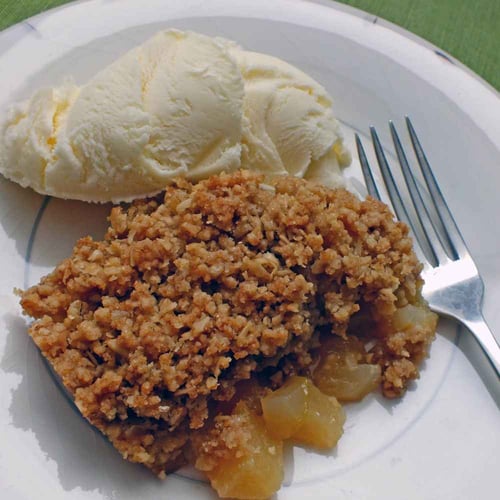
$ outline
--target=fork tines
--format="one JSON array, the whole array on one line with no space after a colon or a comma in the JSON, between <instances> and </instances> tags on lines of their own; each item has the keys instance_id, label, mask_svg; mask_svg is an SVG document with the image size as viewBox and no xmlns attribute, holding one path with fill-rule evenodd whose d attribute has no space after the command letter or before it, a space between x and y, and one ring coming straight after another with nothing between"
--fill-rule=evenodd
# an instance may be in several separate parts
<instances>
[{"instance_id":1,"label":"fork tines","mask_svg":"<svg viewBox=\"0 0 500 500\"><path fill-rule=\"evenodd\" d=\"M405 182L407 192L413 205L413 212L407 209L399 188L385 154L377 133L374 127L369 127L376 157L388 195L397 217L408 224L421 247L429 252L430 262L434 265L441 265L451 260L455 260L468 254L464 241L449 210L410 119L406 116L406 122L414 151L427 188L427 193L422 183L418 182L408 160L393 122L389 122L389 126L396 153ZM380 200L380 192L365 153L360 137L356 133L356 144L363 174L368 192L372 196ZM416 216L410 216L414 212Z\"/></svg>"}]
</instances>

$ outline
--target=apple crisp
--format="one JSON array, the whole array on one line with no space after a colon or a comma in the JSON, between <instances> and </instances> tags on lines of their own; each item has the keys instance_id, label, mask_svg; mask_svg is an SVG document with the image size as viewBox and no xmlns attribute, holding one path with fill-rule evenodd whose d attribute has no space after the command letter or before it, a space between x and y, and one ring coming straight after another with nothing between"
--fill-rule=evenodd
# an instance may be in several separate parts
<instances>
[{"instance_id":1,"label":"apple crisp","mask_svg":"<svg viewBox=\"0 0 500 500\"><path fill-rule=\"evenodd\" d=\"M418 367L435 335L436 319L421 298L421 266L414 253L406 225L396 221L386 205L371 198L361 201L344 189L331 190L304 180L284 176L270 181L247 171L218 175L195 184L179 179L160 196L112 208L109 228L102 242L86 237L78 241L71 256L60 263L52 273L22 294L21 304L26 314L36 318L28 331L72 395L83 416L104 433L126 459L144 464L161 477L189 461L212 469L203 458L209 449L218 451L210 457L230 457L238 443L249 442L242 426L245 421L259 428L248 412L255 398L237 402L256 389L263 396L279 389L294 376L308 376L328 393L329 376L352 383L369 372L368 392L378 384L386 397L399 397L412 379L418 378ZM253 413L263 419L259 407Z\"/></svg>"}]
</instances>

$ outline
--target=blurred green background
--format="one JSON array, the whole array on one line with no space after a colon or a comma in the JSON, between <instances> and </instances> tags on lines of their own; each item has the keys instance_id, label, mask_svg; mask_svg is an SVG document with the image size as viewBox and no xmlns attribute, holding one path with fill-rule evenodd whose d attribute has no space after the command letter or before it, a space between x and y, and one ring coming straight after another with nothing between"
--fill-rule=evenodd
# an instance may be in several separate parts
<instances>
[{"instance_id":1,"label":"blurred green background","mask_svg":"<svg viewBox=\"0 0 500 500\"><path fill-rule=\"evenodd\" d=\"M500 0L340 0L340 2L369 12L394 23L412 32L433 43L462 62L482 77L498 90L500 90ZM0 30L42 11L68 2L68 0L0 0Z\"/></svg>"}]
</instances>

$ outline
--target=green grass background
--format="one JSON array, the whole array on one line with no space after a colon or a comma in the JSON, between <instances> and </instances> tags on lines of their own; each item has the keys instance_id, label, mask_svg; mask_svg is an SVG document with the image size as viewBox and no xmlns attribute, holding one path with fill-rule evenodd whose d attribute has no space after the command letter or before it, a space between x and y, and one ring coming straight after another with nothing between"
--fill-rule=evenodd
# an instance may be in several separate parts
<instances>
[{"instance_id":1,"label":"green grass background","mask_svg":"<svg viewBox=\"0 0 500 500\"><path fill-rule=\"evenodd\" d=\"M455 57L481 76L499 91L500 89L500 0L340 0L340 2L366 11L388 20L428 40ZM42 11L68 2L68 0L0 0L0 30Z\"/></svg>"}]
</instances>

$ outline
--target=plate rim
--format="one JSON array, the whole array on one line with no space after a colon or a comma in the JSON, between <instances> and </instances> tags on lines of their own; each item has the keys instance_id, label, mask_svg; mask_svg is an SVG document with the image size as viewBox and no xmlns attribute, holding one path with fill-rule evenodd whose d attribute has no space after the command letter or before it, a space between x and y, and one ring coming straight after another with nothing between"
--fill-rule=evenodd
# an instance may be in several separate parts
<instances>
[{"instance_id":1,"label":"plate rim","mask_svg":"<svg viewBox=\"0 0 500 500\"><path fill-rule=\"evenodd\" d=\"M448 60L448 62L454 65L479 82L488 90L498 97L500 97L500 90L497 89L483 77L450 53L422 36L407 29L380 16L371 13L357 7L342 3L337 0L304 0L311 3L333 8L380 25L428 49L437 56ZM90 0L73 0L77 2Z\"/></svg>"}]
</instances>

